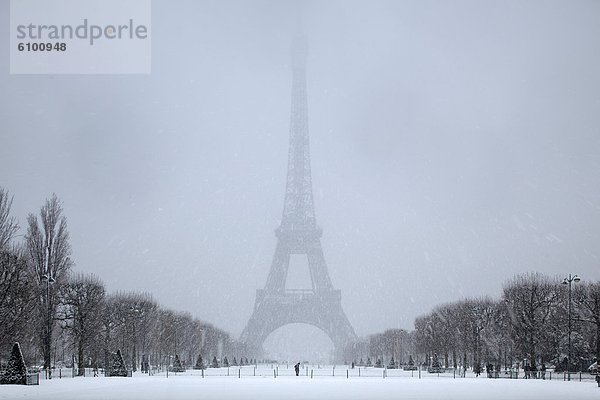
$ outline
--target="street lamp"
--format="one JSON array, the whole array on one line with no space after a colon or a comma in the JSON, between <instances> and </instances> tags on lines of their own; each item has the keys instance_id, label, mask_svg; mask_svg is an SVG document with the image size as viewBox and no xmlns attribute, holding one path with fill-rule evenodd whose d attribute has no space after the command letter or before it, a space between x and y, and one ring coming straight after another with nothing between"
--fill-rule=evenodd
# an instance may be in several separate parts
<instances>
[{"instance_id":1,"label":"street lamp","mask_svg":"<svg viewBox=\"0 0 600 400\"><path fill-rule=\"evenodd\" d=\"M567 372L569 382L570 380L570 376L569 365L571 362L571 323L572 301L572 282L578 283L582 279L577 275L572 276L570 275L563 280L562 284L568 285L568 343Z\"/></svg>"}]
</instances>

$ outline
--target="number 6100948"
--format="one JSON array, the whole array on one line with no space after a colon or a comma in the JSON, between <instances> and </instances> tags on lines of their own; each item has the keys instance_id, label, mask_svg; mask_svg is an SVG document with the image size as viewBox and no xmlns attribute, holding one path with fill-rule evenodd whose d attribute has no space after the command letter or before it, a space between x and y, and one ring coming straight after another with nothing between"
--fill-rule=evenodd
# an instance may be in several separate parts
<instances>
[{"instance_id":1,"label":"number 6100948","mask_svg":"<svg viewBox=\"0 0 600 400\"><path fill-rule=\"evenodd\" d=\"M36 52L37 51L66 51L66 43L62 43L58 42L54 43L40 43L35 42L31 43L18 43L18 51L28 51L28 52L32 51Z\"/></svg>"}]
</instances>

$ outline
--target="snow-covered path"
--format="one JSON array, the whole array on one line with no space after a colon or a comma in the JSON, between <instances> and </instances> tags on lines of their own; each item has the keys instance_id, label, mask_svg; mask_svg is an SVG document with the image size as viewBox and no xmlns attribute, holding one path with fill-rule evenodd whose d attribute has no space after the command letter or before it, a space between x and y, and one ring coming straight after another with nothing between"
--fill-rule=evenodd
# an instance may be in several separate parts
<instances>
[{"instance_id":1,"label":"snow-covered path","mask_svg":"<svg viewBox=\"0 0 600 400\"><path fill-rule=\"evenodd\" d=\"M164 375L147 376L139 374L131 378L79 378L44 380L37 386L0 386L0 400L33 399L56 400L136 400L173 399L182 400L215 399L222 400L237 399L241 400L260 399L337 399L341 400L362 399L453 399L460 400L529 399L533 400L568 399L600 399L600 390L595 383L531 380L485 379L442 379L374 378L316 377L312 379L305 376L254 377L212 376L203 379L199 376L189 375L171 376L167 379Z\"/></svg>"}]
</instances>

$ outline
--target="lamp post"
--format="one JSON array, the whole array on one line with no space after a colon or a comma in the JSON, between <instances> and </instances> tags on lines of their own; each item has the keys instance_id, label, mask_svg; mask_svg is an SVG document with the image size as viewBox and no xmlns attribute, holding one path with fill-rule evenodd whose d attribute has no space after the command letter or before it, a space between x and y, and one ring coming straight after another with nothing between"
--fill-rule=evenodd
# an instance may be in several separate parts
<instances>
[{"instance_id":1,"label":"lamp post","mask_svg":"<svg viewBox=\"0 0 600 400\"><path fill-rule=\"evenodd\" d=\"M563 280L562 284L568 285L568 343L567 372L569 382L570 380L570 376L569 365L571 362L571 323L572 301L572 282L578 283L582 279L577 275L571 276L573 275L569 274L570 275Z\"/></svg>"}]
</instances>

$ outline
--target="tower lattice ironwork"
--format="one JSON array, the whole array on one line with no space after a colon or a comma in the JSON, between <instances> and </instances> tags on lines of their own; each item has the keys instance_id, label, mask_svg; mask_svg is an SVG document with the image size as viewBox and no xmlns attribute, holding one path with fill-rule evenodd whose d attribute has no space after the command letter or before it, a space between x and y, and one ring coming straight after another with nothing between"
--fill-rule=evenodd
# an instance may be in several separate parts
<instances>
[{"instance_id":1,"label":"tower lattice ironwork","mask_svg":"<svg viewBox=\"0 0 600 400\"><path fill-rule=\"evenodd\" d=\"M276 229L277 244L270 271L264 289L257 290L255 306L251 317L241 336L241 341L246 344L249 352L256 354L262 352L262 344L269 334L280 327L292 323L306 323L321 329L329 336L334 345L336 359L340 359L344 345L357 337L341 306L341 291L334 289L328 273L321 245L322 230L316 224L311 175L308 120L306 73L307 44L304 38L296 38L292 46L292 69L293 73L289 152L285 198L281 225ZM290 262L290 257L295 254L306 255L308 263L311 285L311 289L297 290L285 289Z\"/></svg>"}]
</instances>

